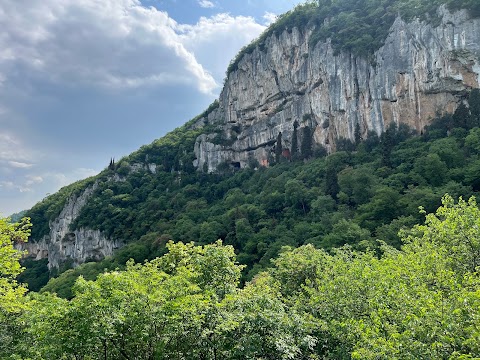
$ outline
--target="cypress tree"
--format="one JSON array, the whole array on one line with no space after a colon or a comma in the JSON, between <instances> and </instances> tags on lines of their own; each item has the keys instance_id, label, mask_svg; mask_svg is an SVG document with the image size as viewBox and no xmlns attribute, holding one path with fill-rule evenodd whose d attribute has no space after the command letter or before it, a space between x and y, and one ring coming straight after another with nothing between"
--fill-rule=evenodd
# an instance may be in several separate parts
<instances>
[{"instance_id":1,"label":"cypress tree","mask_svg":"<svg viewBox=\"0 0 480 360\"><path fill-rule=\"evenodd\" d=\"M111 158L110 161L108 168L110 170L115 170L115 165L114 158Z\"/></svg>"},{"instance_id":2,"label":"cypress tree","mask_svg":"<svg viewBox=\"0 0 480 360\"><path fill-rule=\"evenodd\" d=\"M456 110L453 116L453 123L454 127L467 128L467 124L471 123L470 122L470 114L469 109L465 106L466 105L462 102Z\"/></svg>"},{"instance_id":3,"label":"cypress tree","mask_svg":"<svg viewBox=\"0 0 480 360\"><path fill-rule=\"evenodd\" d=\"M325 183L325 193L329 195L334 199L337 199L337 195L340 190L338 182L337 172L335 166L331 164L328 164L326 168Z\"/></svg>"},{"instance_id":4,"label":"cypress tree","mask_svg":"<svg viewBox=\"0 0 480 360\"><path fill-rule=\"evenodd\" d=\"M383 166L391 167L391 158L390 160L392 150L395 145L395 139L397 131L397 127L395 123L391 123L384 133L382 134L381 139L382 161Z\"/></svg>"},{"instance_id":5,"label":"cypress tree","mask_svg":"<svg viewBox=\"0 0 480 360\"><path fill-rule=\"evenodd\" d=\"M277 139L275 150L275 162L278 163L281 161L282 153L283 149L282 140L282 132L279 132Z\"/></svg>"},{"instance_id":6,"label":"cypress tree","mask_svg":"<svg viewBox=\"0 0 480 360\"><path fill-rule=\"evenodd\" d=\"M356 124L354 133L355 145L358 146L362 139L361 134L360 124L357 122Z\"/></svg>"},{"instance_id":7,"label":"cypress tree","mask_svg":"<svg viewBox=\"0 0 480 360\"><path fill-rule=\"evenodd\" d=\"M470 116L470 122L469 127L471 128L476 127L480 127L480 91L479 89L475 89L471 91L469 99L469 106L471 115Z\"/></svg>"},{"instance_id":8,"label":"cypress tree","mask_svg":"<svg viewBox=\"0 0 480 360\"><path fill-rule=\"evenodd\" d=\"M299 123L295 120L293 124L294 130L293 128L292 141L291 156L292 160L296 160L298 156L298 131L297 131Z\"/></svg>"},{"instance_id":9,"label":"cypress tree","mask_svg":"<svg viewBox=\"0 0 480 360\"><path fill-rule=\"evenodd\" d=\"M313 148L312 137L313 134L309 126L305 126L303 129L301 148L301 155L303 159L307 159L311 157L312 157L313 152Z\"/></svg>"}]
</instances>

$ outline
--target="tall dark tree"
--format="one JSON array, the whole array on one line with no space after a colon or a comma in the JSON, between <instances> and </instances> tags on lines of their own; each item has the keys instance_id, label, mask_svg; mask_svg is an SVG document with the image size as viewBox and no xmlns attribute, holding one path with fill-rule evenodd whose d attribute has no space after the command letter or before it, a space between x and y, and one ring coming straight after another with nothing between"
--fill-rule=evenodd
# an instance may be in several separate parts
<instances>
[{"instance_id":1,"label":"tall dark tree","mask_svg":"<svg viewBox=\"0 0 480 360\"><path fill-rule=\"evenodd\" d=\"M382 135L381 138L382 161L383 166L391 167L391 154L392 150L395 145L395 139L397 131L397 126L395 123L391 123Z\"/></svg>"},{"instance_id":2,"label":"tall dark tree","mask_svg":"<svg viewBox=\"0 0 480 360\"><path fill-rule=\"evenodd\" d=\"M470 117L470 122L469 127L471 128L476 127L480 127L480 91L479 89L475 89L471 91L469 99Z\"/></svg>"},{"instance_id":3,"label":"tall dark tree","mask_svg":"<svg viewBox=\"0 0 480 360\"><path fill-rule=\"evenodd\" d=\"M294 129L293 130L292 138L291 157L294 161L295 160L298 158L298 126L299 126L298 121L295 120L293 124Z\"/></svg>"},{"instance_id":4,"label":"tall dark tree","mask_svg":"<svg viewBox=\"0 0 480 360\"><path fill-rule=\"evenodd\" d=\"M467 124L469 123L470 113L469 109L467 108L463 102L462 102L456 110L453 116L453 123L454 127L467 128Z\"/></svg>"},{"instance_id":5,"label":"tall dark tree","mask_svg":"<svg viewBox=\"0 0 480 360\"><path fill-rule=\"evenodd\" d=\"M325 193L331 196L332 198L337 199L337 194L339 193L340 189L338 182L337 170L333 163L329 163L326 168L325 183Z\"/></svg>"},{"instance_id":6,"label":"tall dark tree","mask_svg":"<svg viewBox=\"0 0 480 360\"><path fill-rule=\"evenodd\" d=\"M313 133L310 127L309 126L305 126L302 131L301 155L302 159L306 159L311 158L313 154L313 140L312 142Z\"/></svg>"},{"instance_id":7,"label":"tall dark tree","mask_svg":"<svg viewBox=\"0 0 480 360\"><path fill-rule=\"evenodd\" d=\"M115 170L115 162L114 158L111 158L108 168L110 170Z\"/></svg>"},{"instance_id":8,"label":"tall dark tree","mask_svg":"<svg viewBox=\"0 0 480 360\"><path fill-rule=\"evenodd\" d=\"M357 122L354 133L355 145L358 146L362 139L361 132L360 124Z\"/></svg>"},{"instance_id":9,"label":"tall dark tree","mask_svg":"<svg viewBox=\"0 0 480 360\"><path fill-rule=\"evenodd\" d=\"M283 149L282 140L282 132L279 132L278 137L277 135L277 140L275 148L275 162L278 163L281 161L282 153Z\"/></svg>"}]
</instances>

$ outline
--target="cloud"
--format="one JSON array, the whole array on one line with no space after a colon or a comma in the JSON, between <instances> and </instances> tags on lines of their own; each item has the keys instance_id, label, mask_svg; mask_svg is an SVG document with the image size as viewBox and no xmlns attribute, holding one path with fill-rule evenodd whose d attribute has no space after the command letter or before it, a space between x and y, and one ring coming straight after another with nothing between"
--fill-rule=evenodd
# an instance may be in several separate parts
<instances>
[{"instance_id":1,"label":"cloud","mask_svg":"<svg viewBox=\"0 0 480 360\"><path fill-rule=\"evenodd\" d=\"M214 3L210 1L206 0L198 0L199 5L203 8L211 8L215 7Z\"/></svg>"},{"instance_id":2,"label":"cloud","mask_svg":"<svg viewBox=\"0 0 480 360\"><path fill-rule=\"evenodd\" d=\"M247 44L261 34L267 27L258 23L253 17L245 16L235 16L225 13L220 13L208 18L202 16L197 23L193 25L184 25L179 28L181 35L181 40L186 48L196 55L197 59L218 79L222 79L229 62L234 57L241 47Z\"/></svg>"},{"instance_id":3,"label":"cloud","mask_svg":"<svg viewBox=\"0 0 480 360\"><path fill-rule=\"evenodd\" d=\"M18 138L10 134L4 133L0 135L0 164L2 163L7 164L12 167L21 168L29 167L32 160L32 155L30 151L26 148Z\"/></svg>"},{"instance_id":4,"label":"cloud","mask_svg":"<svg viewBox=\"0 0 480 360\"><path fill-rule=\"evenodd\" d=\"M30 207L39 199L74 181L96 174L101 167L107 165L110 154L123 155L156 138L198 113L218 94L228 63L242 47L258 36L266 28L253 17L222 14L200 18L195 24L183 24L176 21L163 11L142 5L139 0L1 0L0 8L0 116L0 212L10 213Z\"/></svg>"},{"instance_id":5,"label":"cloud","mask_svg":"<svg viewBox=\"0 0 480 360\"><path fill-rule=\"evenodd\" d=\"M0 181L0 189L2 189L2 188L10 191L14 191L22 193L30 192L34 191L32 189L26 186L20 185L15 183L11 181Z\"/></svg>"},{"instance_id":6,"label":"cloud","mask_svg":"<svg viewBox=\"0 0 480 360\"><path fill-rule=\"evenodd\" d=\"M22 162L14 161L9 161L8 164L13 167L22 169L29 168L33 166L34 165Z\"/></svg>"},{"instance_id":7,"label":"cloud","mask_svg":"<svg viewBox=\"0 0 480 360\"><path fill-rule=\"evenodd\" d=\"M270 12L266 12L263 16L263 18L265 21L265 25L269 25L277 20L278 16L275 14Z\"/></svg>"},{"instance_id":8,"label":"cloud","mask_svg":"<svg viewBox=\"0 0 480 360\"><path fill-rule=\"evenodd\" d=\"M0 23L2 23L2 36L0 36L0 84L5 84L11 74L30 72L32 78L46 79L54 83L85 84L114 90L146 86L172 84L190 84L206 94L219 86L195 58L194 54L186 49L177 33L179 24L165 13L152 7L145 7L137 0L45 0L41 1L33 0L4 0L0 6Z\"/></svg>"},{"instance_id":9,"label":"cloud","mask_svg":"<svg viewBox=\"0 0 480 360\"><path fill-rule=\"evenodd\" d=\"M42 183L44 180L42 176L31 175L27 175L26 178L27 179L26 184L28 186L36 184Z\"/></svg>"}]
</instances>

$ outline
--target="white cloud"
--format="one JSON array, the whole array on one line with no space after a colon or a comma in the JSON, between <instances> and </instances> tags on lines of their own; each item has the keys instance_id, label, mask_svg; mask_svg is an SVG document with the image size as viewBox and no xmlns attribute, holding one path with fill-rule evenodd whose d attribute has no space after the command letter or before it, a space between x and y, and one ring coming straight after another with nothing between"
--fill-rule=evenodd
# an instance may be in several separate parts
<instances>
[{"instance_id":1,"label":"white cloud","mask_svg":"<svg viewBox=\"0 0 480 360\"><path fill-rule=\"evenodd\" d=\"M4 134L0 134L0 164L5 163L12 167L21 168L27 167L32 160L32 155L28 149L23 145L19 139L10 134L2 133Z\"/></svg>"},{"instance_id":2,"label":"white cloud","mask_svg":"<svg viewBox=\"0 0 480 360\"><path fill-rule=\"evenodd\" d=\"M253 17L239 16L235 17L225 13L220 13L209 18L203 17L194 25L183 25L178 29L182 32L181 40L185 47L196 55L197 59L218 79L223 79L223 75L230 60L234 57L241 47L247 44L258 36L265 30L265 26L257 23Z\"/></svg>"},{"instance_id":3,"label":"white cloud","mask_svg":"<svg viewBox=\"0 0 480 360\"><path fill-rule=\"evenodd\" d=\"M265 21L265 25L269 25L277 20L278 16L275 14L270 12L266 12L263 16L263 18Z\"/></svg>"},{"instance_id":4,"label":"white cloud","mask_svg":"<svg viewBox=\"0 0 480 360\"><path fill-rule=\"evenodd\" d=\"M185 120L176 118L174 113L179 105L170 102L174 96L194 95L192 106L218 93L228 63L242 47L260 34L266 28L252 17L223 14L202 18L194 25L180 24L167 14L152 7L143 6L139 0L0 0L0 181L0 212L10 213L30 206L47 192L53 193L60 187L99 172L88 168L70 169L72 163L82 166L97 166L97 152L93 158L84 150L97 141L90 138L92 131L103 131L105 112L95 110L100 105L84 102L90 99L85 93L98 95L98 103L122 104L126 114L118 123L118 134L132 130L126 119L140 117L155 119L156 123L149 124L151 136L159 136L169 128L158 124ZM120 147L118 138L105 136L103 148ZM81 115L69 117L68 104L75 102ZM163 109L166 101L171 112L151 114L152 109ZM131 104L141 104L131 114L128 101L138 95L139 99L134 99ZM77 140L65 149L65 139L71 139L73 133ZM144 109L146 102L158 102L161 106ZM86 109L85 122L91 126L81 126L83 105ZM64 152L75 158L74 162L66 162ZM18 192L24 192L27 196L20 196ZM114 150L104 150L108 155Z\"/></svg>"},{"instance_id":5,"label":"white cloud","mask_svg":"<svg viewBox=\"0 0 480 360\"><path fill-rule=\"evenodd\" d=\"M151 7L145 7L137 0L23 0L4 0L0 5L0 21L2 28L0 39L0 86L8 81L10 74L22 73L24 77L64 84L80 84L117 90L121 89L170 84L177 84L193 86L205 94L219 89L219 81L212 77L211 61L205 61L205 53L211 53L210 57L220 57L225 68L238 49L256 37L265 28L251 17L218 14L210 18L201 18L196 25L180 25L166 13ZM214 7L213 1L199 0L199 4L204 7ZM264 18L268 21L273 20L273 14L267 13Z\"/></svg>"},{"instance_id":6,"label":"white cloud","mask_svg":"<svg viewBox=\"0 0 480 360\"><path fill-rule=\"evenodd\" d=\"M194 55L183 46L177 33L179 24L163 12L152 7L146 8L137 0L45 0L41 1L33 0L4 0L0 6L0 22L2 26L0 65L0 79L5 79L13 68L24 67L39 77L55 82L84 84L117 89L163 84L190 84L206 94L218 86L210 74L199 64Z\"/></svg>"},{"instance_id":7,"label":"white cloud","mask_svg":"<svg viewBox=\"0 0 480 360\"><path fill-rule=\"evenodd\" d=\"M32 164L22 162L14 161L8 161L8 164L13 167L22 169L29 168L33 166Z\"/></svg>"},{"instance_id":8,"label":"white cloud","mask_svg":"<svg viewBox=\"0 0 480 360\"><path fill-rule=\"evenodd\" d=\"M4 188L5 189L11 191L16 191L22 193L30 192L34 191L30 188L29 187L17 184L11 181L0 181L0 189Z\"/></svg>"},{"instance_id":9,"label":"white cloud","mask_svg":"<svg viewBox=\"0 0 480 360\"><path fill-rule=\"evenodd\" d=\"M215 7L214 3L210 1L206 0L198 0L199 5L203 8L211 8Z\"/></svg>"},{"instance_id":10,"label":"white cloud","mask_svg":"<svg viewBox=\"0 0 480 360\"><path fill-rule=\"evenodd\" d=\"M26 185L29 186L36 184L42 183L44 181L42 176L34 175L28 175L26 176L27 182L26 180Z\"/></svg>"}]
</instances>

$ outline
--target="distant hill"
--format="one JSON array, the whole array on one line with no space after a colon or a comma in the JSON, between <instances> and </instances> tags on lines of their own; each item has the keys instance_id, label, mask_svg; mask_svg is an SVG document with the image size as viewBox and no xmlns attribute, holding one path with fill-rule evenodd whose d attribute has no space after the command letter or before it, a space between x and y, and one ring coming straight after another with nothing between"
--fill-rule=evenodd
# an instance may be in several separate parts
<instances>
[{"instance_id":1,"label":"distant hill","mask_svg":"<svg viewBox=\"0 0 480 360\"><path fill-rule=\"evenodd\" d=\"M17 222L24 217L27 212L27 210L24 210L17 213L15 213L9 216L11 222Z\"/></svg>"}]
</instances>

